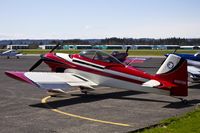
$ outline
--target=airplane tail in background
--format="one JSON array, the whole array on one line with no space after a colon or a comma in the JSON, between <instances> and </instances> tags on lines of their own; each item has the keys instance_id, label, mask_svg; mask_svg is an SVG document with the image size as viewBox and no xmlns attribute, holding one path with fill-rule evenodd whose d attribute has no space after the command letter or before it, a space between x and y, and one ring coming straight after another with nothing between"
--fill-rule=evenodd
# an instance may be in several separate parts
<instances>
[{"instance_id":1,"label":"airplane tail in background","mask_svg":"<svg viewBox=\"0 0 200 133\"><path fill-rule=\"evenodd\" d=\"M163 80L161 88L165 88L169 87L170 89L170 95L173 96L187 96L188 94L188 80L187 65L187 61L184 59L176 55L172 54L171 53L168 57L157 72L155 76L160 79Z\"/></svg>"}]
</instances>

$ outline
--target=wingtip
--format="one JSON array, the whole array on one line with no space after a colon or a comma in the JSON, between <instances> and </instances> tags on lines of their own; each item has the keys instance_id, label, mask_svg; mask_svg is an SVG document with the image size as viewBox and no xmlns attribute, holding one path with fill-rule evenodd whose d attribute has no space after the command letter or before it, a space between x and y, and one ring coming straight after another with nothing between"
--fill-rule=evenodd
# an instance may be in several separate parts
<instances>
[{"instance_id":1,"label":"wingtip","mask_svg":"<svg viewBox=\"0 0 200 133\"><path fill-rule=\"evenodd\" d=\"M21 81L31 84L35 84L30 80L24 75L25 73L26 72L12 71L5 71L5 73L8 77Z\"/></svg>"}]
</instances>

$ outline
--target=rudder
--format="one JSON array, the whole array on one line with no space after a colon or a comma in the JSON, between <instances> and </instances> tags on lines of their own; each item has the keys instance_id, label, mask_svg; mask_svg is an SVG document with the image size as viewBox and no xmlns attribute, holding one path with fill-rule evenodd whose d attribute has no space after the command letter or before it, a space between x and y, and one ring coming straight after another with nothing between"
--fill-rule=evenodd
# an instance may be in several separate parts
<instances>
[{"instance_id":1,"label":"rudder","mask_svg":"<svg viewBox=\"0 0 200 133\"><path fill-rule=\"evenodd\" d=\"M164 62L160 68L157 72L155 76L165 81L169 82L174 85L170 88L170 95L173 96L187 96L188 94L188 80L187 65L187 61L184 59L176 55L172 54L170 54L166 60Z\"/></svg>"}]
</instances>

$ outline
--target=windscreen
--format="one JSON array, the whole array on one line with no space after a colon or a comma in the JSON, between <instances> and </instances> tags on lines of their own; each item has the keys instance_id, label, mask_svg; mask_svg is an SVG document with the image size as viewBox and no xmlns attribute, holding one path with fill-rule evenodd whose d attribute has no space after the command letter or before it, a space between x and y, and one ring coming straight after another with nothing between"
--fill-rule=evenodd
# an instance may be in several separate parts
<instances>
[{"instance_id":1,"label":"windscreen","mask_svg":"<svg viewBox=\"0 0 200 133\"><path fill-rule=\"evenodd\" d=\"M111 55L99 50L85 50L81 52L80 55L81 56L95 60L101 61L104 62L111 63L122 64L120 61Z\"/></svg>"}]
</instances>

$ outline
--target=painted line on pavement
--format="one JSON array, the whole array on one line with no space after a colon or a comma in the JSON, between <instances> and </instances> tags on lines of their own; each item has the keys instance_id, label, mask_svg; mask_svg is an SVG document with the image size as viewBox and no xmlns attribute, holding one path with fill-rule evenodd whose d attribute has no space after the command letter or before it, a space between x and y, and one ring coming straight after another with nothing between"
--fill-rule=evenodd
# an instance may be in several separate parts
<instances>
[{"instance_id":1,"label":"painted line on pavement","mask_svg":"<svg viewBox=\"0 0 200 133\"><path fill-rule=\"evenodd\" d=\"M122 123L107 121L96 119L82 116L66 112L62 111L58 109L55 109L48 105L48 99L52 98L50 97L52 96L46 96L48 97L44 97L41 101L41 103L45 104L46 106L47 107L52 111L60 114L76 118L90 121L95 122L97 122L105 124L109 124L113 125L126 127L130 127L132 125Z\"/></svg>"}]
</instances>

